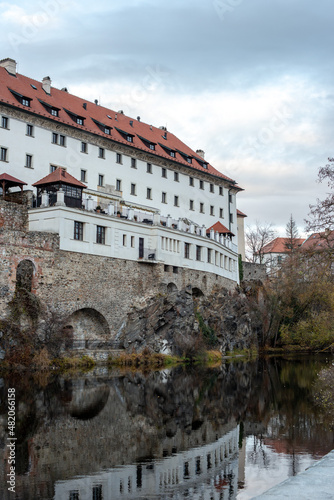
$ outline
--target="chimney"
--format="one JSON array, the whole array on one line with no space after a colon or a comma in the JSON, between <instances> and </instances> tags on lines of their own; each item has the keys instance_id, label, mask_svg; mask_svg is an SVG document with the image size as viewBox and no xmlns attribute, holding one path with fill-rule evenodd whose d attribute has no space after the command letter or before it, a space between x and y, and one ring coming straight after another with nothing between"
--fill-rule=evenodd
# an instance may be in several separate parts
<instances>
[{"instance_id":1,"label":"chimney","mask_svg":"<svg viewBox=\"0 0 334 500\"><path fill-rule=\"evenodd\" d=\"M0 67L4 67L7 71L9 73L12 75L16 76L16 61L10 58L7 58L0 61Z\"/></svg>"},{"instance_id":2,"label":"chimney","mask_svg":"<svg viewBox=\"0 0 334 500\"><path fill-rule=\"evenodd\" d=\"M48 94L51 94L51 80L49 76L47 76L43 78L42 83L42 87L44 91Z\"/></svg>"},{"instance_id":3,"label":"chimney","mask_svg":"<svg viewBox=\"0 0 334 500\"><path fill-rule=\"evenodd\" d=\"M205 159L205 152L203 150L199 149L195 151L197 152L196 153L203 159Z\"/></svg>"}]
</instances>

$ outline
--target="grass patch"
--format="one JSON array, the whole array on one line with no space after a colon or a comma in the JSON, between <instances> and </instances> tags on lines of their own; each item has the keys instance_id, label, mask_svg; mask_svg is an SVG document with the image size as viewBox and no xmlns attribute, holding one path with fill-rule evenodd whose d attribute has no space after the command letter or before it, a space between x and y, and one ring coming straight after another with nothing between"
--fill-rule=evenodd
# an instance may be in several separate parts
<instances>
[{"instance_id":1,"label":"grass patch","mask_svg":"<svg viewBox=\"0 0 334 500\"><path fill-rule=\"evenodd\" d=\"M121 354L117 356L109 356L108 361L109 366L123 367L146 368L152 369L169 366L172 366L183 362L184 360L175 356L166 355L158 353L151 352L147 347L142 352L138 353L133 352Z\"/></svg>"},{"instance_id":2,"label":"grass patch","mask_svg":"<svg viewBox=\"0 0 334 500\"><path fill-rule=\"evenodd\" d=\"M88 356L86 354L80 358L76 357L72 357L56 358L50 363L55 367L62 371L77 369L83 371L89 371L94 368L96 364L95 360Z\"/></svg>"}]
</instances>

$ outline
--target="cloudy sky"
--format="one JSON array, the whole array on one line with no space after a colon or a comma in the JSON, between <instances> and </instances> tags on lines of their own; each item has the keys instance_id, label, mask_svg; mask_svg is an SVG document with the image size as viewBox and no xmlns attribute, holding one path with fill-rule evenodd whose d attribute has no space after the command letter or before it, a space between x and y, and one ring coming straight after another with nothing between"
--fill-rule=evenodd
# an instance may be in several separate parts
<instances>
[{"instance_id":1,"label":"cloudy sky","mask_svg":"<svg viewBox=\"0 0 334 500\"><path fill-rule=\"evenodd\" d=\"M157 126L163 125L194 149L204 149L207 160L219 170L235 179L246 191L238 195L238 208L248 214L247 224L272 223L284 237L287 220L292 212L302 234L309 204L324 196L327 187L316 183L318 169L334 152L332 145L334 111L333 0L181 0L94 0L25 0L6 2L0 1L0 58L11 57L18 61L18 72L39 80L49 74L55 87L67 87L71 93L90 100L99 99L100 103L115 110L123 109L125 113Z\"/></svg>"}]
</instances>

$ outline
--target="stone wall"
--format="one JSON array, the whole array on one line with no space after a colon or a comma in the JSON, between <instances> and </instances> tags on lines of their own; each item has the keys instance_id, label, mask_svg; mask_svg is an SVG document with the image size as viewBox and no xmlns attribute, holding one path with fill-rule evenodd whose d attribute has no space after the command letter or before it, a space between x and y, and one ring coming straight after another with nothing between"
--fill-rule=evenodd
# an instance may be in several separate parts
<instances>
[{"instance_id":1,"label":"stone wall","mask_svg":"<svg viewBox=\"0 0 334 500\"><path fill-rule=\"evenodd\" d=\"M243 262L243 279L244 281L255 280L266 280L267 277L266 272L266 268L265 264L254 263L250 262Z\"/></svg>"},{"instance_id":2,"label":"stone wall","mask_svg":"<svg viewBox=\"0 0 334 500\"><path fill-rule=\"evenodd\" d=\"M31 290L44 305L53 305L61 315L68 317L68 323L82 332L89 327L93 315L101 315L101 328L91 332L91 339L109 340L114 338L124 322L131 307L146 299L167 291L167 287L182 289L190 285L200 293L208 294L216 284L231 289L235 289L235 283L225 278L209 273L178 268L176 273L172 270L165 272L163 264L150 264L59 250L59 238L57 234L27 231L27 209L21 205L0 201L0 318L6 315L6 306L15 294L17 265L24 260L30 260L34 266L34 271Z\"/></svg>"}]
</instances>

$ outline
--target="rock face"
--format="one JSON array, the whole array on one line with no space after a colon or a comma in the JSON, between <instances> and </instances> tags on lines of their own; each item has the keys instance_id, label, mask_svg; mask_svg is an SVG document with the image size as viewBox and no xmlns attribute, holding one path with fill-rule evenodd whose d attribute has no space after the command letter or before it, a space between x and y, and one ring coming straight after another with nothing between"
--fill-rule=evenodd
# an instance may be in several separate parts
<instances>
[{"instance_id":1,"label":"rock face","mask_svg":"<svg viewBox=\"0 0 334 500\"><path fill-rule=\"evenodd\" d=\"M258 334L261 329L261 321L254 313L254 299L250 300L240 288L232 291L219 287L215 288L211 294L205 297L198 297L195 289L188 287L180 291L174 290L142 301L133 307L117 336L117 340L125 348L129 350L140 351L147 346L155 352L178 355L198 350L202 347L220 349L222 352L258 346Z\"/></svg>"}]
</instances>

